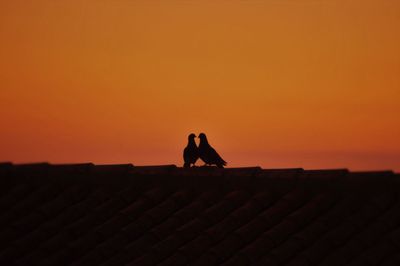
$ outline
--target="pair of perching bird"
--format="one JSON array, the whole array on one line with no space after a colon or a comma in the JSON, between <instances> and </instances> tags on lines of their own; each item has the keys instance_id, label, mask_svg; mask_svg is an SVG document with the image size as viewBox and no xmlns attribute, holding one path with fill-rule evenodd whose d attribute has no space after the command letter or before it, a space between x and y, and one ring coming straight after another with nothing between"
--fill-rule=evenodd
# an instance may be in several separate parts
<instances>
[{"instance_id":1,"label":"pair of perching bird","mask_svg":"<svg viewBox=\"0 0 400 266\"><path fill-rule=\"evenodd\" d=\"M184 167L191 167L191 165L195 166L196 161L200 158L201 160L205 162L205 165L215 165L220 168L223 168L227 164L215 150L216 149L212 148L208 142L206 135L203 133L199 134L200 143L197 147L195 140L196 135L192 133L188 137L188 144L183 153L184 163Z\"/></svg>"}]
</instances>

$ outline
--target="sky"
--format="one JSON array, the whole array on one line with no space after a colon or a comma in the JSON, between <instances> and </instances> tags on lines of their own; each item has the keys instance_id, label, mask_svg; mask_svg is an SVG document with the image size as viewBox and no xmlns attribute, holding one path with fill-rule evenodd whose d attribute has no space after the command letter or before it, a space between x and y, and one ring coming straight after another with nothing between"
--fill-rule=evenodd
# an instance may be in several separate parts
<instances>
[{"instance_id":1,"label":"sky","mask_svg":"<svg viewBox=\"0 0 400 266\"><path fill-rule=\"evenodd\" d=\"M102 163L131 163L135 165L182 164L182 152L190 133L206 133L210 143L228 163L229 167L260 166L267 168L302 167L306 169L335 168L348 168L352 170L400 170L400 0L225 0L217 1L105 0L57 1L53 0L13 1L0 0L0 160L18 163L36 162L67 163L85 162Z\"/></svg>"}]
</instances>

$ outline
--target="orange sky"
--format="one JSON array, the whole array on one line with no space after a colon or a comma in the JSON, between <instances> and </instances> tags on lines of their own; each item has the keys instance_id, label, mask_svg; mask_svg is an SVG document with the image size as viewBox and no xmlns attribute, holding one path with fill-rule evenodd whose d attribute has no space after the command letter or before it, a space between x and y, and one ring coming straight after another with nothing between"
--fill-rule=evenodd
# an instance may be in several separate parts
<instances>
[{"instance_id":1,"label":"orange sky","mask_svg":"<svg viewBox=\"0 0 400 266\"><path fill-rule=\"evenodd\" d=\"M210 142L231 166L241 166L325 168L347 167L353 170L389 169L400 170L400 1L384 0L339 0L157 1L103 0L60 1L48 0L24 1L0 1L0 161L27 162L45 161L54 162L75 162L153 164L182 164L181 154L189 132L208 134Z\"/></svg>"}]
</instances>

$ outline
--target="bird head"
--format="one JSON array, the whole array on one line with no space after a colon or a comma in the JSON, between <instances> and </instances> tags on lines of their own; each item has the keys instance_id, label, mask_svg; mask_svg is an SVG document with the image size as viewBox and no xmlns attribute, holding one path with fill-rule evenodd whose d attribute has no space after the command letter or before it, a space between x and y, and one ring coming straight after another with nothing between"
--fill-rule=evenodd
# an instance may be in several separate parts
<instances>
[{"instance_id":1,"label":"bird head","mask_svg":"<svg viewBox=\"0 0 400 266\"><path fill-rule=\"evenodd\" d=\"M188 137L189 140L193 139L194 140L196 136L194 133L191 133Z\"/></svg>"},{"instance_id":2,"label":"bird head","mask_svg":"<svg viewBox=\"0 0 400 266\"><path fill-rule=\"evenodd\" d=\"M205 134L204 133L200 133L198 137L199 138L201 139L199 140L206 140L207 139Z\"/></svg>"}]
</instances>

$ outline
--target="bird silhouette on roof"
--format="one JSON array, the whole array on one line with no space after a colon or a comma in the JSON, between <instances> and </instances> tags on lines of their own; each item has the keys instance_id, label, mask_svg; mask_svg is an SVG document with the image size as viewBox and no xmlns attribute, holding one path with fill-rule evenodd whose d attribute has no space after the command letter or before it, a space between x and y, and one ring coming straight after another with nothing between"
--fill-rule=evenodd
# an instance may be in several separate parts
<instances>
[{"instance_id":1,"label":"bird silhouette on roof","mask_svg":"<svg viewBox=\"0 0 400 266\"><path fill-rule=\"evenodd\" d=\"M196 135L192 133L188 136L188 143L184 150L183 154L184 162L184 167L186 168L191 167L192 163L194 166L199 157L199 151L197 146L195 142L195 139Z\"/></svg>"},{"instance_id":2,"label":"bird silhouette on roof","mask_svg":"<svg viewBox=\"0 0 400 266\"><path fill-rule=\"evenodd\" d=\"M208 142L206 135L202 132L199 136L200 140L199 149L199 155L200 159L204 161L206 165L215 165L220 168L222 168L227 164L216 151Z\"/></svg>"}]
</instances>

